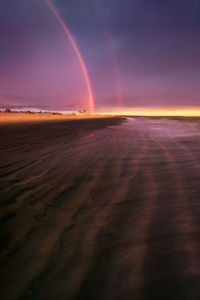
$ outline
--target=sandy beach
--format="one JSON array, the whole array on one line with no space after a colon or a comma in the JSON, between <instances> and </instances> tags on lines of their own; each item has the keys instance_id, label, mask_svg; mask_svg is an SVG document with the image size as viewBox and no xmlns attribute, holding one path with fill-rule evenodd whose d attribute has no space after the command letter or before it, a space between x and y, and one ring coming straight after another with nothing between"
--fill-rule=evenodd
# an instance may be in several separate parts
<instances>
[{"instance_id":1,"label":"sandy beach","mask_svg":"<svg viewBox=\"0 0 200 300\"><path fill-rule=\"evenodd\" d=\"M199 197L200 193L200 132L198 119L185 119L115 118L104 117L73 120L63 120L59 122L15 122L15 126L8 124L6 120L0 128L0 202L1 206L0 215L0 283L1 299L11 300L16 299L68 299L127 300L136 299L199 299L200 295L199 285L200 277L200 245L199 241L200 219ZM40 118L27 115L22 118Z\"/></svg>"},{"instance_id":2,"label":"sandy beach","mask_svg":"<svg viewBox=\"0 0 200 300\"><path fill-rule=\"evenodd\" d=\"M58 122L72 120L95 119L116 118L118 117L116 116L104 115L84 114L74 115L58 114L30 113L32 114L26 113L5 113L1 112L0 115L0 126L3 125L9 124L24 123L33 123L38 122L36 123L49 122Z\"/></svg>"}]
</instances>

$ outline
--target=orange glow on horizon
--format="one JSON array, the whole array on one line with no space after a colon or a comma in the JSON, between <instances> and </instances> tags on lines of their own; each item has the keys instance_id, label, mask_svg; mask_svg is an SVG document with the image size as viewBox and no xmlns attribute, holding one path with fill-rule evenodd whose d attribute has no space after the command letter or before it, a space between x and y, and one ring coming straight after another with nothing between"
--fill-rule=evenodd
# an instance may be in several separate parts
<instances>
[{"instance_id":1,"label":"orange glow on horizon","mask_svg":"<svg viewBox=\"0 0 200 300\"><path fill-rule=\"evenodd\" d=\"M56 17L58 21L64 30L64 31L69 39L76 54L78 59L81 66L82 71L85 79L88 91L90 112L93 112L95 108L94 98L93 94L90 80L86 65L85 64L84 60L76 42L69 29L62 18L52 2L50 1L52 0L45 0L47 4Z\"/></svg>"},{"instance_id":2,"label":"orange glow on horizon","mask_svg":"<svg viewBox=\"0 0 200 300\"><path fill-rule=\"evenodd\" d=\"M200 107L195 108L191 108L188 107L184 108L121 108L120 112L119 110L114 111L114 110L108 112L104 111L101 111L100 114L104 114L107 113L113 115L117 115L136 116L156 116L174 116L193 117L200 117Z\"/></svg>"},{"instance_id":3,"label":"orange glow on horizon","mask_svg":"<svg viewBox=\"0 0 200 300\"><path fill-rule=\"evenodd\" d=\"M140 109L130 110L131 114L136 115L155 116L200 116L200 108L164 108L146 109L142 108L144 109Z\"/></svg>"}]
</instances>

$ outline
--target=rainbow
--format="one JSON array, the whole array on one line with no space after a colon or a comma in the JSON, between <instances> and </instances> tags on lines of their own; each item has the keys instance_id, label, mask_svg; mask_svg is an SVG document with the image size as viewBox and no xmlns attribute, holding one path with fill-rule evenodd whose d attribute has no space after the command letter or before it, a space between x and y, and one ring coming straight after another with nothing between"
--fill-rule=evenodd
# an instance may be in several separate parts
<instances>
[{"instance_id":1,"label":"rainbow","mask_svg":"<svg viewBox=\"0 0 200 300\"><path fill-rule=\"evenodd\" d=\"M65 33L69 39L75 52L80 63L81 68L86 82L88 93L89 99L89 103L90 111L93 112L95 108L94 99L90 79L87 68L81 53L75 40L66 24L52 2L50 1L52 0L45 0L49 7L56 17L58 21L64 30Z\"/></svg>"},{"instance_id":2,"label":"rainbow","mask_svg":"<svg viewBox=\"0 0 200 300\"><path fill-rule=\"evenodd\" d=\"M112 67L113 65L114 76L117 92L117 98L118 106L121 107L122 105L122 87L121 82L120 69L119 69L117 57L113 48L112 41L111 37L110 39L110 34L108 30L107 29L106 23L103 17L102 18L103 14L100 14L101 10L101 6L99 4L98 0L94 0L94 6L95 4L97 14L100 20L102 25L103 31L108 47L111 57Z\"/></svg>"}]
</instances>

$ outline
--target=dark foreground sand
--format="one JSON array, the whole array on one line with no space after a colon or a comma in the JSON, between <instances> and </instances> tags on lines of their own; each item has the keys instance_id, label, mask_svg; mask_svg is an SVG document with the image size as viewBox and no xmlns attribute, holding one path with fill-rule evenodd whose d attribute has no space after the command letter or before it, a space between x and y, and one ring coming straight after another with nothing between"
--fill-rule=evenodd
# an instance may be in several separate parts
<instances>
[{"instance_id":1,"label":"dark foreground sand","mask_svg":"<svg viewBox=\"0 0 200 300\"><path fill-rule=\"evenodd\" d=\"M99 120L83 120L67 122L58 122L1 126L0 131L0 174L1 178L0 189L0 299L103 299L107 300L152 299L200 299L200 132L198 120L170 120L164 119L130 118L123 122L117 118Z\"/></svg>"}]
</instances>

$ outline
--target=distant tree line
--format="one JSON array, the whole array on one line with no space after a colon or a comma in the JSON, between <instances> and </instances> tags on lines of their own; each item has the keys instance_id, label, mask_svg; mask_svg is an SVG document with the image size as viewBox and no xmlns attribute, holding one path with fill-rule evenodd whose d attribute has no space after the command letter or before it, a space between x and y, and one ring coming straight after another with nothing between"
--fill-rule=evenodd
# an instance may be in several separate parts
<instances>
[{"instance_id":1,"label":"distant tree line","mask_svg":"<svg viewBox=\"0 0 200 300\"><path fill-rule=\"evenodd\" d=\"M43 111L36 112L28 110L26 111L12 111L11 109L7 108L5 109L5 113L19 113L34 114L38 114L36 113L43 114L49 114L58 115L62 115L62 113L56 112L41 112Z\"/></svg>"},{"instance_id":2,"label":"distant tree line","mask_svg":"<svg viewBox=\"0 0 200 300\"><path fill-rule=\"evenodd\" d=\"M79 114L86 114L87 112L84 108L83 110L79 110Z\"/></svg>"}]
</instances>

